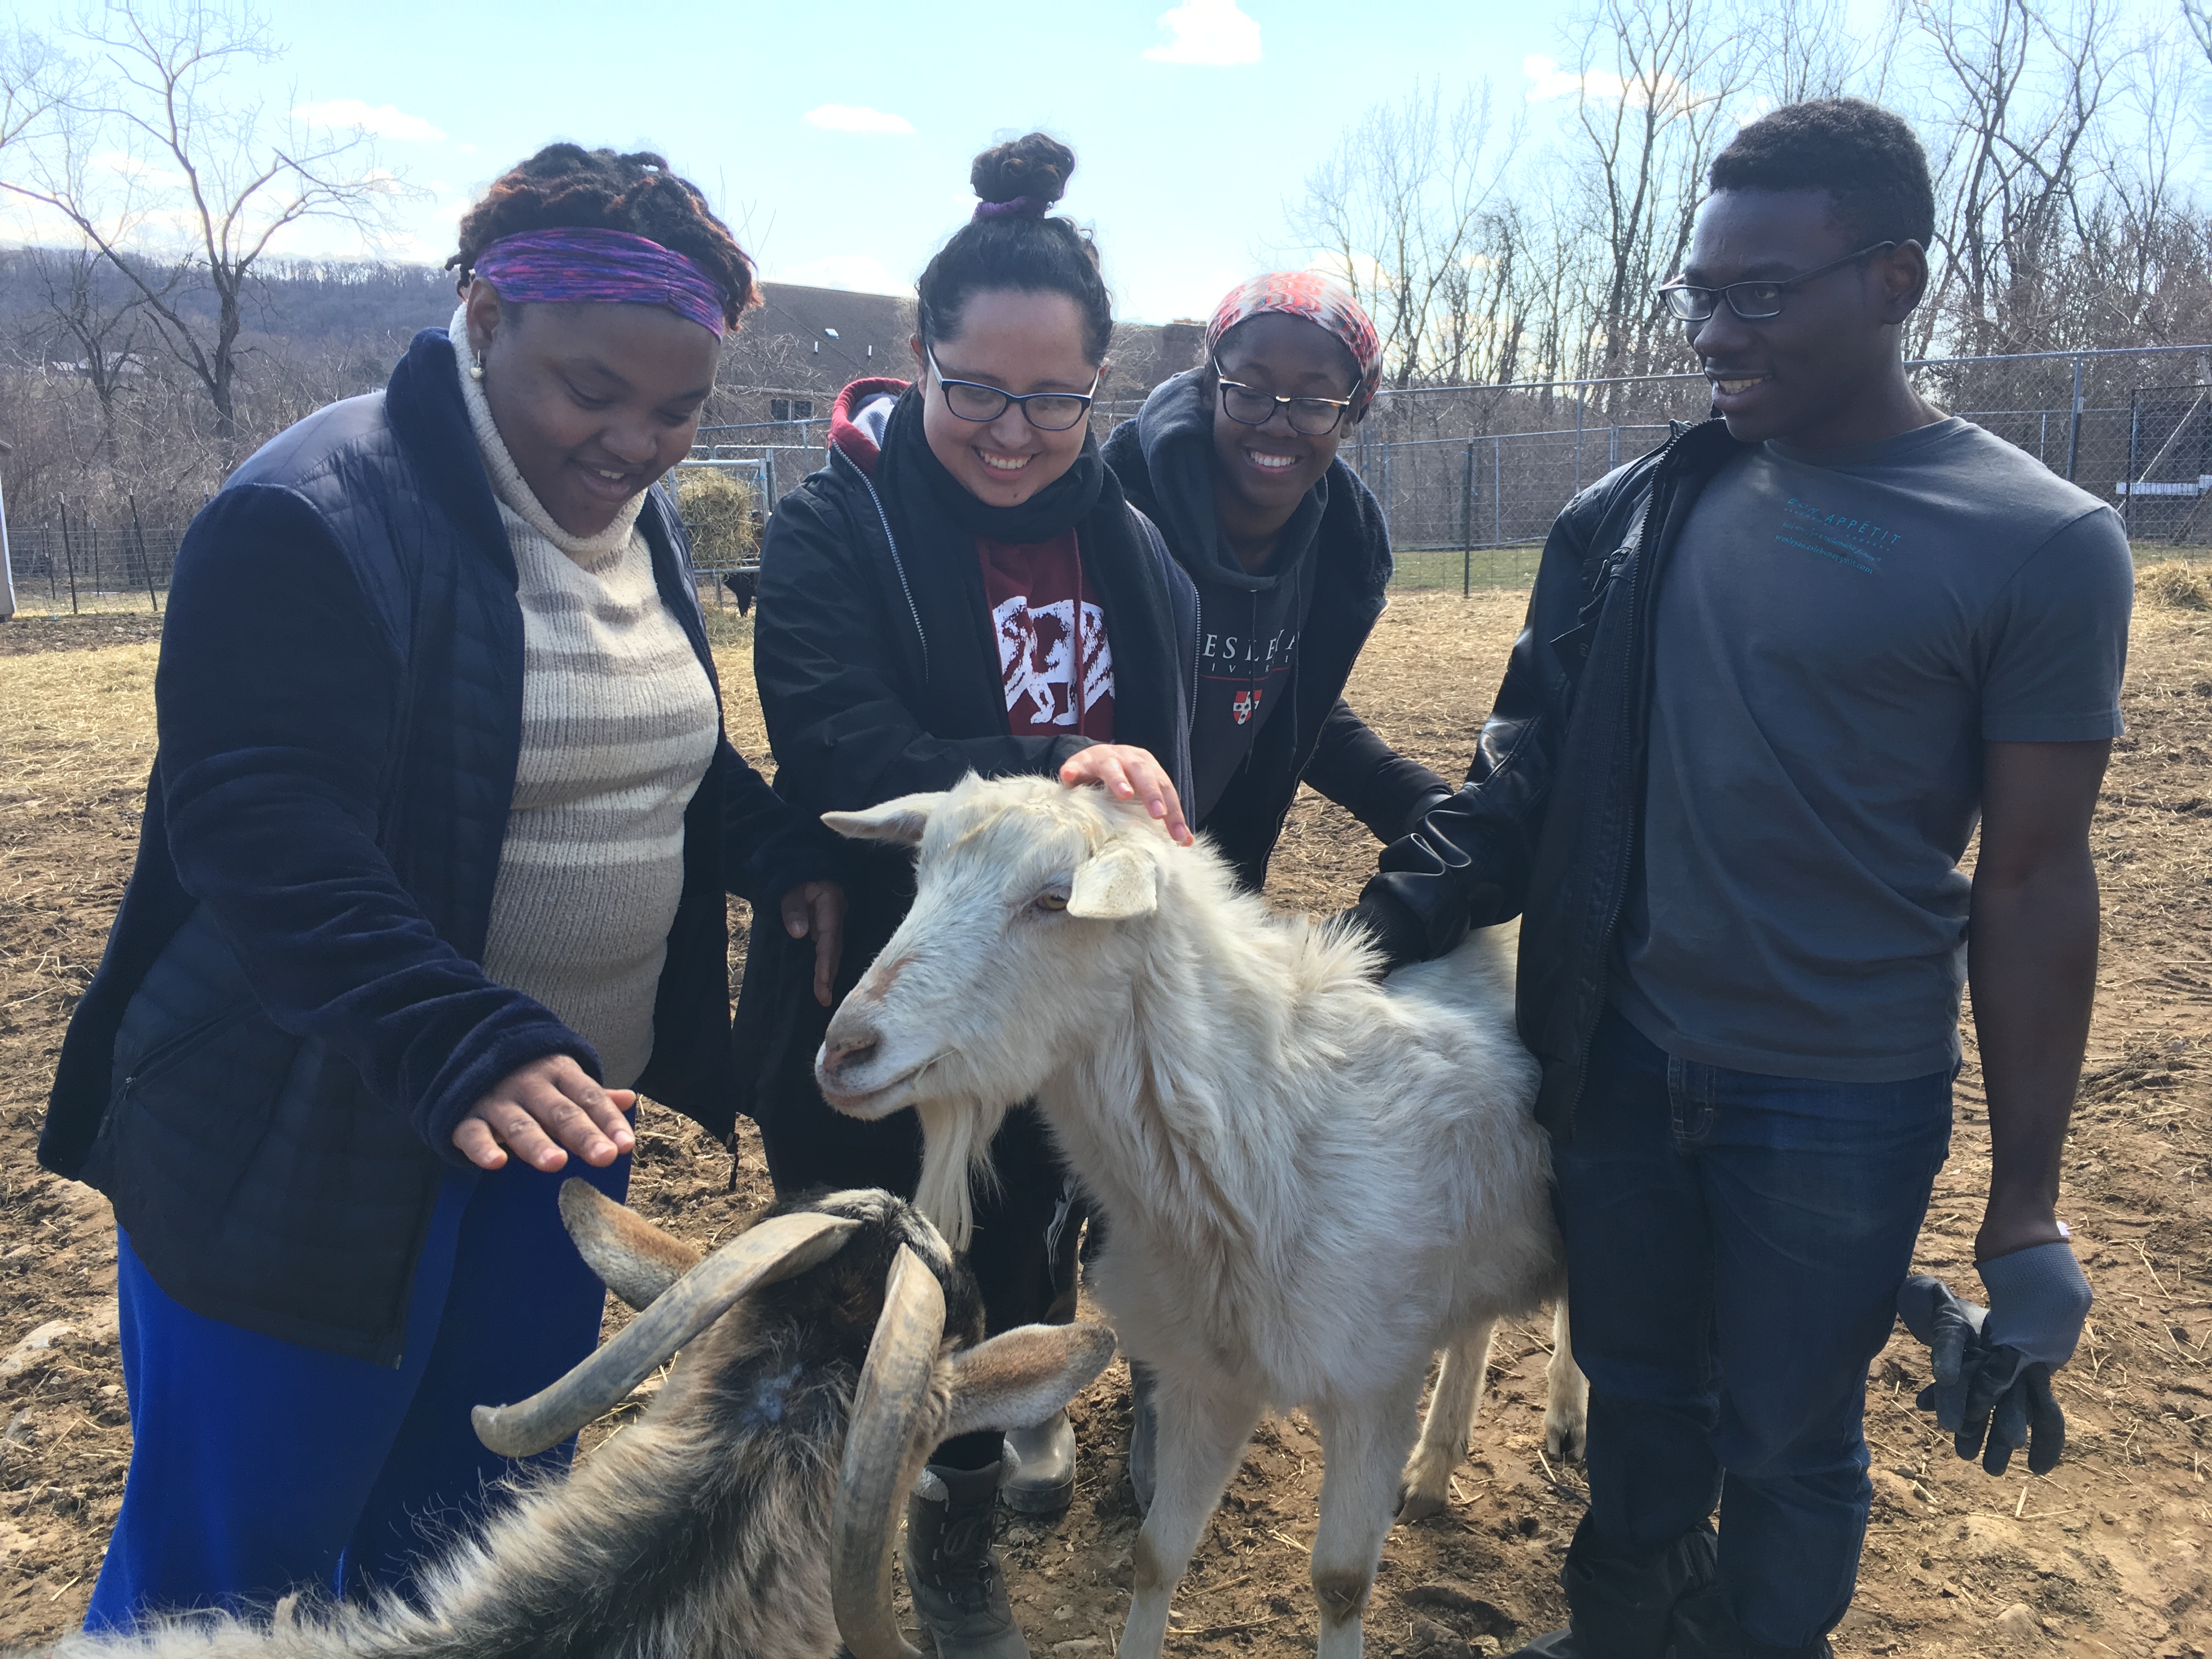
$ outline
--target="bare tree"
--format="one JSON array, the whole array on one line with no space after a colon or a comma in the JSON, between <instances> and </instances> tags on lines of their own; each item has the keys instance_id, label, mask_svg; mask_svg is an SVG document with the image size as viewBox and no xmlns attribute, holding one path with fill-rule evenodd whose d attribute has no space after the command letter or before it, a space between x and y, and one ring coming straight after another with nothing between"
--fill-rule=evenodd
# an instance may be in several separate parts
<instances>
[{"instance_id":1,"label":"bare tree","mask_svg":"<svg viewBox=\"0 0 2212 1659\"><path fill-rule=\"evenodd\" d=\"M1508 307L1500 264L1502 179L1520 143L1517 128L1496 139L1487 84L1470 88L1454 102L1434 82L1367 110L1307 183L1304 198L1291 213L1293 233L1322 254L1373 317L1382 338L1387 373L1401 386L1425 377L1478 375L1494 364Z\"/></svg>"},{"instance_id":2,"label":"bare tree","mask_svg":"<svg viewBox=\"0 0 2212 1659\"><path fill-rule=\"evenodd\" d=\"M204 390L212 406L217 441L228 447L238 434L237 394L246 296L256 269L286 228L315 217L374 226L401 185L378 167L362 135L313 137L291 126L278 128L258 102L234 99L221 83L233 67L273 55L262 22L252 14L201 0L112 0L96 27L83 32L106 79L57 107L62 131L25 179L0 179L0 187L59 212L139 291L145 314L168 351ZM161 264L133 258L116 230L119 223L142 230L156 200L185 226L184 259L193 282L179 285ZM120 156L103 181L82 159L98 151ZM194 287L210 295L211 319L183 301Z\"/></svg>"},{"instance_id":3,"label":"bare tree","mask_svg":"<svg viewBox=\"0 0 2212 1659\"><path fill-rule=\"evenodd\" d=\"M1577 66L1577 155L1597 247L1590 370L1601 376L1641 374L1676 364L1680 349L1650 294L1650 284L1681 264L1710 160L1735 126L1732 107L1748 82L1751 40L1697 0L1603 0L1583 22Z\"/></svg>"},{"instance_id":4,"label":"bare tree","mask_svg":"<svg viewBox=\"0 0 2212 1659\"><path fill-rule=\"evenodd\" d=\"M144 375L148 366L140 343L146 327L143 295L136 284L120 277L101 280L108 257L88 245L70 250L31 249L28 261L44 298L46 317L58 338L67 342L75 367L93 391L100 411L100 448L112 463L116 457L116 402L129 385Z\"/></svg>"},{"instance_id":5,"label":"bare tree","mask_svg":"<svg viewBox=\"0 0 2212 1659\"><path fill-rule=\"evenodd\" d=\"M1758 43L1751 78L1751 89L1778 106L1820 99L1858 96L1878 101L1883 97L1898 41L1899 17L1893 9L1871 36L1862 34L1844 0L1782 0L1753 11L1747 32Z\"/></svg>"},{"instance_id":6,"label":"bare tree","mask_svg":"<svg viewBox=\"0 0 2212 1659\"><path fill-rule=\"evenodd\" d=\"M1908 0L1918 33L1939 67L1931 101L1946 140L1941 161L1938 198L1948 198L1936 230L1942 257L1932 305L1923 310L1923 338L1942 325L1966 352L1987 353L2029 349L2046 334L2054 272L2081 232L2087 201L2089 143L2107 101L2117 64L2135 52L2110 44L2111 20L2094 0L2055 20L2033 0Z\"/></svg>"},{"instance_id":7,"label":"bare tree","mask_svg":"<svg viewBox=\"0 0 2212 1659\"><path fill-rule=\"evenodd\" d=\"M0 33L0 151L31 133L71 90L77 69L49 40L19 23L10 31Z\"/></svg>"}]
</instances>

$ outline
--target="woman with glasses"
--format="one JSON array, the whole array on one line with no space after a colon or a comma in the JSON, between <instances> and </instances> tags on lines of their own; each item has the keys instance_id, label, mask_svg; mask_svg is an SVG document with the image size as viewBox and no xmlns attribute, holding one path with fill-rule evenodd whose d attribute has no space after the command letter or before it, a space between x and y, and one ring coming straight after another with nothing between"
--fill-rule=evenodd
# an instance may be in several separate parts
<instances>
[{"instance_id":1,"label":"woman with glasses","mask_svg":"<svg viewBox=\"0 0 2212 1659\"><path fill-rule=\"evenodd\" d=\"M1103 453L1131 501L1158 524L1199 600L1188 811L1251 889L1259 889L1301 780L1347 809L1387 842L1400 837L1452 791L1434 772L1391 750L1347 705L1340 693L1382 608L1393 564L1385 523L1375 497L1336 453L1344 436L1364 415L1379 385L1380 339L1370 320L1344 286L1313 271L1256 276L1223 297L1206 329L1207 362L1157 386L1135 419L1115 428ZM1138 1501L1148 1508L1153 1473L1151 1376L1133 1363L1135 1397L1128 1468Z\"/></svg>"},{"instance_id":2,"label":"woman with glasses","mask_svg":"<svg viewBox=\"0 0 2212 1659\"><path fill-rule=\"evenodd\" d=\"M1125 501L1087 428L1111 330L1111 304L1090 238L1066 218L1048 216L1075 163L1066 147L1036 133L979 156L970 176L981 203L924 270L917 286L916 380L860 380L835 404L830 463L777 505L763 546L755 670L784 796L809 812L866 808L908 792L946 789L967 774L1056 775L1140 800L1182 842L1183 670L1170 562ZM838 1115L818 1096L811 1070L827 1017L810 994L811 953L770 929L753 933L737 1019L745 1076L759 1079L744 1107L758 1121L779 1192L823 1183L915 1191L921 1136L913 1112L872 1124ZM1018 1659L1025 1651L990 1549L990 1516L1002 1472L1001 1437L988 1431L940 1447L910 1509L906 1568L916 1608L944 1659ZM1075 1237L1069 1187L1033 1112L1017 1108L993 1145L999 1190L977 1196L971 1252L993 1332L1072 1310ZM841 994L850 988L897 925L912 897L911 863L902 849L860 848L854 860ZM1009 1504L1041 1512L1064 1507L1073 1492L1073 1437L1064 1419L1010 1440L1019 1467L1006 1470Z\"/></svg>"},{"instance_id":3,"label":"woman with glasses","mask_svg":"<svg viewBox=\"0 0 2212 1659\"><path fill-rule=\"evenodd\" d=\"M1392 751L1341 699L1342 687L1382 606L1392 562L1386 527L1376 499L1336 453L1377 391L1381 346L1372 323L1342 285L1312 271L1255 277L1224 296L1208 325L1206 363L1162 384L1105 444L1105 459L1132 501L1157 522L1199 593L1199 653L1191 743L1191 819L1231 860L1246 884L1258 889L1301 779L1353 813L1387 842L1401 835L1450 789L1431 770Z\"/></svg>"}]
</instances>

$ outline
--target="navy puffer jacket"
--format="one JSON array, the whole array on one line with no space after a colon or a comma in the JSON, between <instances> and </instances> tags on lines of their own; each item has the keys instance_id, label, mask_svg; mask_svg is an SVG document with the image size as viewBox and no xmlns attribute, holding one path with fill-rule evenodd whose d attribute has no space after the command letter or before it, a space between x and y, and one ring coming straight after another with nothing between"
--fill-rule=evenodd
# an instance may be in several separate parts
<instances>
[{"instance_id":1,"label":"navy puffer jacket","mask_svg":"<svg viewBox=\"0 0 2212 1659\"><path fill-rule=\"evenodd\" d=\"M592 1050L539 1003L488 979L479 966L519 756L524 660L516 568L462 401L446 332L420 333L384 392L329 406L278 436L248 461L195 521L180 550L156 682L160 732L137 864L101 964L74 1014L57 1071L40 1161L107 1193L136 1251L164 1291L192 1310L272 1335L386 1364L398 1363L412 1276L459 1117L500 1078L529 1060L565 1052L597 1073ZM725 1135L732 1123L724 890L769 904L793 884L836 873L840 854L823 830L785 805L725 740L685 814L684 879L655 1005L655 1048L638 1088ZM681 525L657 491L641 516L660 592L714 678Z\"/></svg>"}]
</instances>

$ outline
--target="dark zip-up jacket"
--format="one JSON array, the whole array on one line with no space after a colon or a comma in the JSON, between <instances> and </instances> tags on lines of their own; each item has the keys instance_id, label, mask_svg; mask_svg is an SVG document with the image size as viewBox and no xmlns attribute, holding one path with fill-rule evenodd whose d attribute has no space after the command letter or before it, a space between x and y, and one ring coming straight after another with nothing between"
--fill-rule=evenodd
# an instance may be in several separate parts
<instances>
[{"instance_id":1,"label":"dark zip-up jacket","mask_svg":"<svg viewBox=\"0 0 2212 1659\"><path fill-rule=\"evenodd\" d=\"M1358 909L1395 963L1428 958L1453 948L1468 930L1522 918L1516 1000L1520 1036L1543 1067L1536 1115L1554 1134L1571 1135L1592 1041L1604 1006L1613 938L1628 890L1640 823L1650 692L1652 595L1702 488L1741 447L1716 419L1677 431L1662 447L1600 481L1567 506L1549 532L1526 619L1463 787L1385 853Z\"/></svg>"},{"instance_id":2,"label":"dark zip-up jacket","mask_svg":"<svg viewBox=\"0 0 2212 1659\"><path fill-rule=\"evenodd\" d=\"M848 423L865 401L902 390L902 382L860 381L842 394L828 464L778 502L763 541L755 638L755 674L783 797L808 813L866 808L904 793L947 789L964 776L1049 775L1092 739L1011 733L995 634L973 544L952 550L910 531L871 477L876 446ZM1187 580L1180 597L1170 585L1171 561L1134 519L1122 553L1110 557L1078 532L1086 584L1103 610L1115 664L1114 741L1148 748L1179 784L1188 780L1188 688L1193 648ZM830 1015L811 997L812 946L770 925L752 930L736 1019L741 1109L762 1121L786 1105L821 1111L811 1068ZM848 991L895 930L913 900L912 857L905 849L854 842L848 849L849 906L837 994ZM1121 491L1109 471L1097 513L1122 509Z\"/></svg>"},{"instance_id":3,"label":"dark zip-up jacket","mask_svg":"<svg viewBox=\"0 0 2212 1659\"><path fill-rule=\"evenodd\" d=\"M1326 502L1310 555L1313 590L1295 656L1287 707L1264 725L1246 762L1200 827L1232 864L1244 885L1259 890L1301 780L1352 813L1385 842L1399 837L1449 788L1425 766L1394 750L1369 728L1341 696L1358 656L1382 611L1394 563L1380 503L1340 458L1332 463L1324 481ZM1163 496L1138 419L1117 426L1102 452L1131 501L1164 528L1176 557L1193 578L1204 605L1212 552L1188 526L1197 503L1186 509ZM1179 396L1188 402L1193 371L1154 390L1146 409ZM1170 431L1163 441L1211 443L1203 433ZM1210 488L1203 511L1212 512Z\"/></svg>"},{"instance_id":4,"label":"dark zip-up jacket","mask_svg":"<svg viewBox=\"0 0 2212 1659\"><path fill-rule=\"evenodd\" d=\"M419 333L385 391L325 407L264 446L195 520L180 550L156 679L159 736L136 866L100 965L74 1013L59 1060L39 1157L46 1168L102 1189L157 1283L193 1311L276 1337L385 1364L398 1364L412 1278L443 1170L465 1163L449 1142L453 1124L496 1080L530 1060L566 1052L597 1074L592 1050L540 1003L486 978L480 966L520 752L525 650L515 565L465 410L445 331ZM819 825L793 812L724 740L684 817L684 879L654 1006L654 1049L638 1088L724 1134L732 1126L725 888L769 905L793 884L838 872L840 852ZM659 593L714 678L681 524L657 490L640 514Z\"/></svg>"}]
</instances>

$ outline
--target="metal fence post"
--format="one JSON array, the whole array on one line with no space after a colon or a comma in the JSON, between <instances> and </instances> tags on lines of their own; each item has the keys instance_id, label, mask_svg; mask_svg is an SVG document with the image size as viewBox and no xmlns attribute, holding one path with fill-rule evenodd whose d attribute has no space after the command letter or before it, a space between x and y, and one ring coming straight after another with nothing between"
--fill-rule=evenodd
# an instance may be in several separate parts
<instances>
[{"instance_id":1,"label":"metal fence post","mask_svg":"<svg viewBox=\"0 0 2212 1659\"><path fill-rule=\"evenodd\" d=\"M2073 360L2069 431L2065 477L2069 483L2075 481L2083 408L2082 383L2084 360L2077 354Z\"/></svg>"},{"instance_id":2,"label":"metal fence post","mask_svg":"<svg viewBox=\"0 0 2212 1659\"><path fill-rule=\"evenodd\" d=\"M1462 583L1462 598L1468 597L1471 592L1472 522L1474 462L1472 444L1463 453L1462 504L1462 522L1463 560Z\"/></svg>"},{"instance_id":3,"label":"metal fence post","mask_svg":"<svg viewBox=\"0 0 2212 1659\"><path fill-rule=\"evenodd\" d=\"M145 539L143 525L133 493L127 497L131 507L135 538L147 585L151 609L155 615L160 615L151 556Z\"/></svg>"},{"instance_id":4,"label":"metal fence post","mask_svg":"<svg viewBox=\"0 0 2212 1659\"><path fill-rule=\"evenodd\" d=\"M64 498L64 504L61 514L63 536L68 568L70 589L71 595L73 616L80 613L74 563L73 544L70 536L69 523Z\"/></svg>"},{"instance_id":5,"label":"metal fence post","mask_svg":"<svg viewBox=\"0 0 2212 1659\"><path fill-rule=\"evenodd\" d=\"M1503 434L1493 437L1493 546L1503 545L1502 524L1502 453Z\"/></svg>"},{"instance_id":6,"label":"metal fence post","mask_svg":"<svg viewBox=\"0 0 2212 1659\"><path fill-rule=\"evenodd\" d=\"M1576 416L1574 494L1579 496L1583 485L1583 437L1585 404L1588 387L1586 382L1577 386Z\"/></svg>"}]
</instances>

